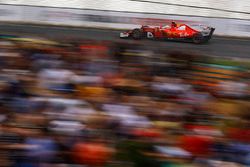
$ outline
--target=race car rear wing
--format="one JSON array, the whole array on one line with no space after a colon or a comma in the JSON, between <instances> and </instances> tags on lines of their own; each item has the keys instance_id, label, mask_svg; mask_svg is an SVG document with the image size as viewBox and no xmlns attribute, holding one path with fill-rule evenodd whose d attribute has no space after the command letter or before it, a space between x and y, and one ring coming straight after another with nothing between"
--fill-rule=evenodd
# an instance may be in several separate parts
<instances>
[{"instance_id":1,"label":"race car rear wing","mask_svg":"<svg viewBox=\"0 0 250 167\"><path fill-rule=\"evenodd\" d=\"M210 28L210 32L208 37L209 39L207 40L210 40L215 30L215 28L211 27Z\"/></svg>"}]
</instances>

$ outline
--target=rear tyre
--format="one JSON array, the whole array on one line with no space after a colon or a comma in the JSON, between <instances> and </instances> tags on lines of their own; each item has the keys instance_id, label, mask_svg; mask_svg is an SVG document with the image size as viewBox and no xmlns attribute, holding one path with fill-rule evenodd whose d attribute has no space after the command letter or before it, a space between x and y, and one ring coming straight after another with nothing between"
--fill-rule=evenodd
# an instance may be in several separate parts
<instances>
[{"instance_id":1,"label":"rear tyre","mask_svg":"<svg viewBox=\"0 0 250 167\"><path fill-rule=\"evenodd\" d=\"M136 40L142 39L143 37L143 33L141 29L134 29L132 33L132 38Z\"/></svg>"},{"instance_id":2,"label":"rear tyre","mask_svg":"<svg viewBox=\"0 0 250 167\"><path fill-rule=\"evenodd\" d=\"M194 35L193 38L193 42L196 44L200 44L204 42L205 41L203 35L200 33L198 33Z\"/></svg>"}]
</instances>

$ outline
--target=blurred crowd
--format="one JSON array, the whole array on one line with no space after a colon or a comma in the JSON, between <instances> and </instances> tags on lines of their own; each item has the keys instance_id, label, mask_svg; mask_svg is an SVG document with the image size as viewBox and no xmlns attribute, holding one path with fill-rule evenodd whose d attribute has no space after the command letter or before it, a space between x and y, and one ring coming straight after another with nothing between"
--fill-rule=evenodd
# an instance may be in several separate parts
<instances>
[{"instance_id":1,"label":"blurred crowd","mask_svg":"<svg viewBox=\"0 0 250 167\"><path fill-rule=\"evenodd\" d=\"M29 42L0 40L0 147L0 166L27 167L69 167L73 166L104 167L140 167L205 166L209 167L250 166L250 93L249 70L247 66L231 63L220 63L214 58L191 53L191 51L181 52L168 52L163 48L151 49L135 43L123 42L123 43L104 41L75 41L68 45L36 44Z\"/></svg>"}]
</instances>

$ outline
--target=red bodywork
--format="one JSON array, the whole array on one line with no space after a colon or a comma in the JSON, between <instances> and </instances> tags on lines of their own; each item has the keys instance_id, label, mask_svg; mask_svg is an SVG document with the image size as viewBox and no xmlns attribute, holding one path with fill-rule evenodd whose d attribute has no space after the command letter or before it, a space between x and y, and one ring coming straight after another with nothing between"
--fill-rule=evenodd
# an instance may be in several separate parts
<instances>
[{"instance_id":1,"label":"red bodywork","mask_svg":"<svg viewBox=\"0 0 250 167\"><path fill-rule=\"evenodd\" d=\"M192 41L197 44L202 43L208 42L211 38L215 29L215 28L209 26L201 25L190 25L184 24L176 25L174 21L169 27L169 25L163 26L143 26L140 28L136 28L132 30L121 33L120 34L120 38L130 38L130 37L137 40L140 39L144 38L159 39L163 39L184 40Z\"/></svg>"},{"instance_id":2,"label":"red bodywork","mask_svg":"<svg viewBox=\"0 0 250 167\"><path fill-rule=\"evenodd\" d=\"M192 38L194 35L195 34L199 32L199 31L193 29L187 25L186 24L182 24L180 25L175 27L173 26L170 27L170 26L163 27L159 26L155 27L147 26L142 26L142 31L148 35L149 31L155 38Z\"/></svg>"}]
</instances>

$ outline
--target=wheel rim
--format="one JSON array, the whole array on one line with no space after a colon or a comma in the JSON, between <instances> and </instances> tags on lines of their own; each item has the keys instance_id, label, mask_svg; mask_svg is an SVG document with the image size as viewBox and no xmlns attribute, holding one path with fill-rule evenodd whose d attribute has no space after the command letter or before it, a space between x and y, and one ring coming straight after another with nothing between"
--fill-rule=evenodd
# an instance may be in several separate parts
<instances>
[{"instance_id":1,"label":"wheel rim","mask_svg":"<svg viewBox=\"0 0 250 167\"><path fill-rule=\"evenodd\" d=\"M135 31L133 34L134 39L135 38L139 38L140 36L140 32L139 31Z\"/></svg>"},{"instance_id":2,"label":"wheel rim","mask_svg":"<svg viewBox=\"0 0 250 167\"><path fill-rule=\"evenodd\" d=\"M194 36L194 42L201 42L203 38L201 35L198 35Z\"/></svg>"}]
</instances>

